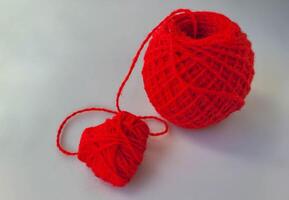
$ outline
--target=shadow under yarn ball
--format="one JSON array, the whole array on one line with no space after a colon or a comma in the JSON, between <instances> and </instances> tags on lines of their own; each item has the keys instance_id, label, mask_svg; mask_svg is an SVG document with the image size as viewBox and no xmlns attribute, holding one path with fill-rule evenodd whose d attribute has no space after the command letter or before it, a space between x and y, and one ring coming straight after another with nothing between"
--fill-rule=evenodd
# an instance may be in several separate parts
<instances>
[{"instance_id":1,"label":"shadow under yarn ball","mask_svg":"<svg viewBox=\"0 0 289 200\"><path fill-rule=\"evenodd\" d=\"M158 112L169 121L179 126L189 128L202 128L221 121L227 117L233 112L241 109L245 102L245 98L250 91L250 87L254 74L254 53L252 50L250 42L237 24L225 16L221 14L213 12L197 12L187 11L173 16L162 24L153 34L144 57L144 64L142 72L145 89L150 101Z\"/></svg>"}]
</instances>

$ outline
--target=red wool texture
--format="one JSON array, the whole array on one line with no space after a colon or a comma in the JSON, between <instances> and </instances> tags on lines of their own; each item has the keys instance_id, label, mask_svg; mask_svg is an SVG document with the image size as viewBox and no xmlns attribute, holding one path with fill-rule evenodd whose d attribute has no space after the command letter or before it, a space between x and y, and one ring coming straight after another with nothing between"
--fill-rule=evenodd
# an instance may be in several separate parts
<instances>
[{"instance_id":1,"label":"red wool texture","mask_svg":"<svg viewBox=\"0 0 289 200\"><path fill-rule=\"evenodd\" d=\"M90 168L97 177L116 186L124 186L129 182L136 172L143 158L148 136L159 136L168 132L168 125L166 121L155 116L138 116L122 110L120 106L120 96L131 74L146 43L150 41L144 59L143 76L145 89L150 100L158 112L165 118L177 125L185 127L197 128L207 126L226 118L229 114L243 106L245 97L248 93L253 76L253 54L250 43L245 34L241 32L239 26L221 14L209 12L193 12L187 9L178 9L161 21L146 37L141 44L132 61L131 65L118 90L115 101L116 111L100 107L85 108L74 112L67 116L61 123L57 131L56 145L63 154L70 156L76 156ZM77 153L69 151L62 146L61 141L63 131L68 122L76 116L88 112L106 112L112 114L112 118L105 121L99 125L87 128L83 131ZM164 130L153 134L145 122L146 118L156 120L164 124Z\"/></svg>"},{"instance_id":2,"label":"red wool texture","mask_svg":"<svg viewBox=\"0 0 289 200\"><path fill-rule=\"evenodd\" d=\"M202 128L218 122L228 117L231 113L240 109L244 104L244 99L249 92L254 73L253 65L254 57L250 42L237 24L233 22L224 15L212 12L193 12L189 10L184 10L183 12L172 16L161 26L154 32L147 49L144 59L144 64L142 72L146 92L151 102L159 114L166 119L176 125L188 128Z\"/></svg>"},{"instance_id":3,"label":"red wool texture","mask_svg":"<svg viewBox=\"0 0 289 200\"><path fill-rule=\"evenodd\" d=\"M111 119L107 119L106 122L95 127L86 128L83 132L79 146L78 158L87 164L87 166L91 168L96 176L100 177L104 180L113 183L114 185L121 186L125 185L135 173L139 164L140 164L143 158L143 154L146 148L147 139L149 134L149 128L144 122L134 115L127 112L120 112Z\"/></svg>"}]
</instances>

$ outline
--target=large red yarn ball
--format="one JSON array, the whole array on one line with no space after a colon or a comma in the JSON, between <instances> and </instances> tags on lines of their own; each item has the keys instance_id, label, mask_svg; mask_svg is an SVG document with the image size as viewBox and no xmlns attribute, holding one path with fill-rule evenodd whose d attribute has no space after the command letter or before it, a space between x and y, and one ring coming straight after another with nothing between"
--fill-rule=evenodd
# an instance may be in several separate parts
<instances>
[{"instance_id":1,"label":"large red yarn ball","mask_svg":"<svg viewBox=\"0 0 289 200\"><path fill-rule=\"evenodd\" d=\"M147 140L149 133L149 129L145 122L133 114L124 111L118 113L111 119L106 120L104 123L94 127L86 128L83 132L79 146L78 156L79 160L83 161L89 167L90 167L96 176L110 183L115 186L123 186L128 183L136 172L139 165L142 161L144 152L146 148Z\"/></svg>"},{"instance_id":2,"label":"large red yarn ball","mask_svg":"<svg viewBox=\"0 0 289 200\"><path fill-rule=\"evenodd\" d=\"M221 121L227 117L233 112L239 110L244 104L244 100L249 92L254 73L253 65L254 61L254 54L251 47L251 44L246 35L235 22L232 21L224 15L212 12L190 12L178 13L163 23L153 34L144 57L144 64L142 72L145 89L150 100L154 107L164 118L173 123L182 127L191 128L202 128Z\"/></svg>"}]
</instances>

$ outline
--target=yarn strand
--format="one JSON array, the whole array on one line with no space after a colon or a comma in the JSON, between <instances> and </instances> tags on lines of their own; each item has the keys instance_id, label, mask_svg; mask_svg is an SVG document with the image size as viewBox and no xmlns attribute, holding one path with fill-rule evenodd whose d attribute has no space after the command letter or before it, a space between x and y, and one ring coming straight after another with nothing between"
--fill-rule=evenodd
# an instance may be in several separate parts
<instances>
[{"instance_id":1,"label":"yarn strand","mask_svg":"<svg viewBox=\"0 0 289 200\"><path fill-rule=\"evenodd\" d=\"M153 119L158 121L162 123L163 123L164 126L164 130L163 131L152 133L151 131L149 135L152 136L156 136L165 135L163 134L167 133L168 129L168 123L164 120L158 117L154 116L139 116L140 119Z\"/></svg>"}]
</instances>

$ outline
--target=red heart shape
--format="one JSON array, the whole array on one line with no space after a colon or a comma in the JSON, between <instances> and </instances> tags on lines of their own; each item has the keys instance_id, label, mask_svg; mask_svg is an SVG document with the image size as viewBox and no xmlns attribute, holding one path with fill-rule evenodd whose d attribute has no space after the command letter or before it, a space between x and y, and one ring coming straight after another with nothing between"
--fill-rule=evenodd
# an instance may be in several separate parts
<instances>
[{"instance_id":1,"label":"red heart shape","mask_svg":"<svg viewBox=\"0 0 289 200\"><path fill-rule=\"evenodd\" d=\"M83 131L79 147L78 156L79 160L83 161L89 167L90 167L96 176L116 186L123 186L131 180L143 158L143 154L146 148L147 140L149 133L149 129L145 122L142 121L139 117L127 112L118 112L112 119L108 119L103 123L94 127L87 128Z\"/></svg>"}]
</instances>

